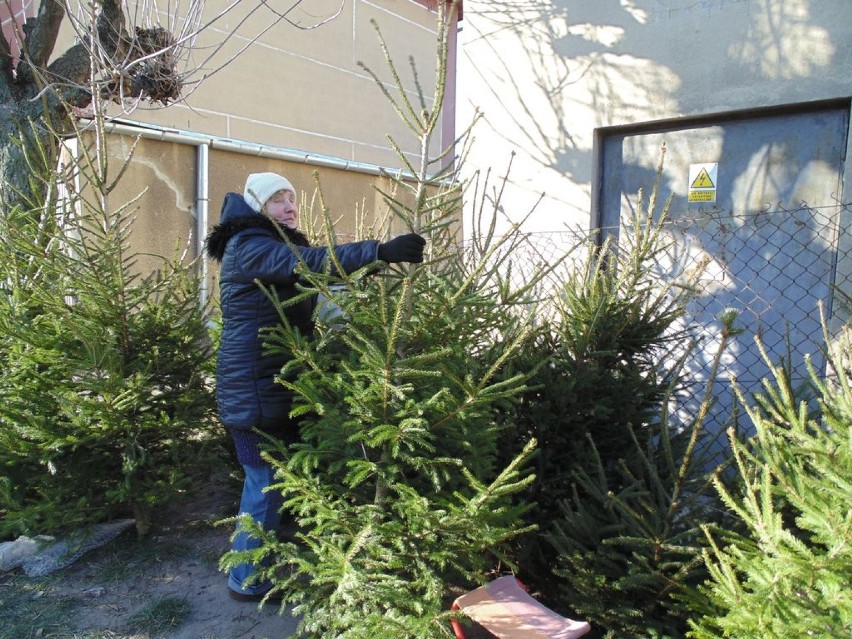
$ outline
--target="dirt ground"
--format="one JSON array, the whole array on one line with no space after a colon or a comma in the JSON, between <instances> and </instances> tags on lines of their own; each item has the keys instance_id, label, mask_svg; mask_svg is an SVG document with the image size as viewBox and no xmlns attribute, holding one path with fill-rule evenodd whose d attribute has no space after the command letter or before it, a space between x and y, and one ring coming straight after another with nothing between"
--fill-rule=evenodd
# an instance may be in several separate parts
<instances>
[{"instance_id":1,"label":"dirt ground","mask_svg":"<svg viewBox=\"0 0 852 639\"><path fill-rule=\"evenodd\" d=\"M227 596L226 577L217 568L218 559L229 547L230 526L215 526L214 522L233 515L237 506L239 487L235 481L225 478L213 483L194 500L169 510L158 527L146 538L138 540L133 529L78 559L74 564L45 577L29 579L20 569L0 575L0 639L278 639L293 636L298 624L289 611L271 603L258 609L257 604L237 602Z\"/></svg>"},{"instance_id":2,"label":"dirt ground","mask_svg":"<svg viewBox=\"0 0 852 639\"><path fill-rule=\"evenodd\" d=\"M20 568L0 574L0 639L283 639L296 636L298 622L287 608L283 610L276 604L259 605L234 601L227 596L226 575L218 570L218 561L230 546L231 524L216 524L235 515L239 500L240 480L222 473L194 498L169 508L149 535L140 539L132 527L101 547L86 553L69 566L44 577L27 577ZM465 624L467 639L495 639L486 630Z\"/></svg>"}]
</instances>

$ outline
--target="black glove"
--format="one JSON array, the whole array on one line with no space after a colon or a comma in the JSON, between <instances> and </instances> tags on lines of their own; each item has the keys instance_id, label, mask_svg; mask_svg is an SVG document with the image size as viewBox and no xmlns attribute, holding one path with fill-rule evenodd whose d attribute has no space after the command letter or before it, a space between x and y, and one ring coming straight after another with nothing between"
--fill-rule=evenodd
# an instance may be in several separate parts
<instances>
[{"instance_id":1,"label":"black glove","mask_svg":"<svg viewBox=\"0 0 852 639\"><path fill-rule=\"evenodd\" d=\"M398 263L402 262L419 263L423 262L423 252L426 241L423 237L415 233L410 233L397 237L387 242L379 244L377 258L388 263Z\"/></svg>"}]
</instances>

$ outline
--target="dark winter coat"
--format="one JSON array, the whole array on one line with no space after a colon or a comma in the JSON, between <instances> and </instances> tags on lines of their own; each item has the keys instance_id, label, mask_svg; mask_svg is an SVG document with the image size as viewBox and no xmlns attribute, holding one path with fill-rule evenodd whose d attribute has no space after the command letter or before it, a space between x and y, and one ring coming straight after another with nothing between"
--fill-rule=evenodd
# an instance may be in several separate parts
<instances>
[{"instance_id":1,"label":"dark winter coat","mask_svg":"<svg viewBox=\"0 0 852 639\"><path fill-rule=\"evenodd\" d=\"M217 363L217 405L220 421L232 432L241 464L260 464L255 428L289 442L295 438L295 426L290 423L291 394L274 379L289 358L284 353L265 354L263 328L276 326L280 321L276 308L258 282L274 290L280 300L285 300L297 294L295 269L302 260L311 271L321 272L329 255L326 247L311 247L303 234L280 225L251 209L240 194L229 193L224 200L220 221L208 236L206 249L209 256L221 263L219 282L223 325ZM340 265L348 273L376 261L378 242L371 240L340 245L334 249ZM309 298L285 309L288 321L307 335L312 331L315 298Z\"/></svg>"}]
</instances>

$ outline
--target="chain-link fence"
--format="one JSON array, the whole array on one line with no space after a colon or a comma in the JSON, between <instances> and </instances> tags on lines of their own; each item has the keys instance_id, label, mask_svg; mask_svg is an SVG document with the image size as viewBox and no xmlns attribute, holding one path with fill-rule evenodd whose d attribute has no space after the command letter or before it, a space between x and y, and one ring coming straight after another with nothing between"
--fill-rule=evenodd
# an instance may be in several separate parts
<instances>
[{"instance_id":1,"label":"chain-link fence","mask_svg":"<svg viewBox=\"0 0 852 639\"><path fill-rule=\"evenodd\" d=\"M770 375L763 352L775 363L783 360L791 369L795 386L807 378L806 357L821 371L824 365L821 349L825 341L822 318L827 318L829 330L848 317L843 293L852 291L852 238L847 230L852 220L850 206L845 204L816 208L804 204L792 210L779 207L739 214L717 208L705 208L692 215L674 216L664 226L669 242L665 257L656 264L661 281L681 281L686 273L698 271L697 286L682 327L694 338L672 414L683 424L692 423L707 392L711 365L720 344L720 312L731 307L740 313L735 326L743 331L729 343L721 361L720 372L711 391L714 401L705 423L709 446L721 452L727 447L725 431L731 425L748 432L750 425L735 397L734 383L749 401L753 393L761 392L762 380ZM519 286L528 281L530 272L561 261L563 263L540 284L542 300L564 284L567 273L589 259L589 250L603 236L618 238L626 229L606 228L591 232L580 230L527 234L510 244L513 283ZM554 310L536 306L537 314Z\"/></svg>"},{"instance_id":2,"label":"chain-link fence","mask_svg":"<svg viewBox=\"0 0 852 639\"><path fill-rule=\"evenodd\" d=\"M714 401L705 424L711 445L721 452L726 446L725 429L736 424L742 432L750 427L735 397L734 384L748 397L761 390L761 381L770 374L763 352L774 362L784 361L791 369L795 386L807 379L806 357L821 371L824 365L821 349L824 341L822 315L829 321L829 328L845 318L844 292L852 290L852 242L847 231L850 210L846 204L815 209L804 204L793 210L779 207L741 214L715 208L703 209L694 215L674 217L663 226L671 242L666 260L658 265L661 278L674 281L690 270L700 269L697 291L688 308L685 326L696 341L684 369L684 384L679 394L675 414L684 424L691 423L706 392L711 364L718 348L721 328L718 315L728 307L740 312L736 326L743 331L730 342L721 360L720 372L712 390ZM543 262L552 263L572 247L585 245L590 236L579 231L526 235L523 251L516 250L516 262L535 266ZM569 267L587 258L587 251L574 250L567 263ZM624 233L624 229L602 229L600 235ZM558 273L549 284L560 287Z\"/></svg>"}]
</instances>

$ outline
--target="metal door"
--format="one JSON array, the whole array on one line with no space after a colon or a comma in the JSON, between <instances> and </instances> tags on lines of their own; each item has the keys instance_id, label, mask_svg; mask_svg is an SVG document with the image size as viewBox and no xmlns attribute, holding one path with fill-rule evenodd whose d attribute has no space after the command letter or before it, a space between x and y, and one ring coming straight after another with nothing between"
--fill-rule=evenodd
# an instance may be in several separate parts
<instances>
[{"instance_id":1,"label":"metal door","mask_svg":"<svg viewBox=\"0 0 852 639\"><path fill-rule=\"evenodd\" d=\"M849 264L838 261L843 168L847 141L849 105L840 105L803 112L739 118L686 128L611 134L603 139L600 223L602 233L620 233L624 214L635 206L638 189L650 190L654 184L661 145L665 142L666 150L660 200L673 193L670 230L678 248L666 267L672 277L678 269L706 261L701 290L689 310L700 344L689 364L689 377L693 385L681 417L688 420L697 408L719 337L718 313L729 306L740 310L739 326L744 329L723 361L723 369L708 427L717 431L717 442L722 442L721 430L727 425L736 404L728 380L734 379L748 393L760 390L760 381L768 372L754 339L759 336L773 360L790 358L800 380L806 375L802 359L809 354L819 370L822 360L818 347L823 343L819 305L831 314L832 292L838 272L847 272Z\"/></svg>"}]
</instances>

